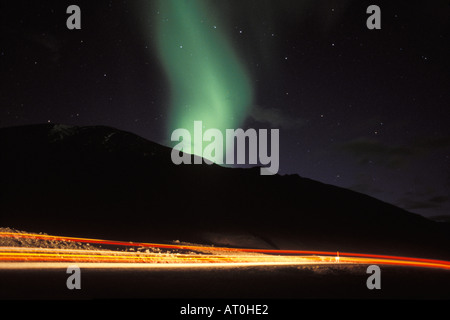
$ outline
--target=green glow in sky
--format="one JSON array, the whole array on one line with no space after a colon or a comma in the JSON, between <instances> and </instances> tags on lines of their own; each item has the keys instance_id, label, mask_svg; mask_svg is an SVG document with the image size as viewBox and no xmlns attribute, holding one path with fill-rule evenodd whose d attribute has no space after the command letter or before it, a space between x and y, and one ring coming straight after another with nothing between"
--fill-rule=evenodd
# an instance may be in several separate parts
<instances>
[{"instance_id":1,"label":"green glow in sky","mask_svg":"<svg viewBox=\"0 0 450 320\"><path fill-rule=\"evenodd\" d=\"M218 128L225 136L225 129L239 128L249 111L252 99L252 89L246 71L229 41L215 13L209 6L211 2L204 0L159 0L158 4L159 16L157 27L156 45L160 59L168 78L170 85L170 108L168 128L169 138L173 130L180 128L184 128L190 131L193 137L194 120L202 121L204 126L203 132L210 128Z\"/></svg>"}]
</instances>

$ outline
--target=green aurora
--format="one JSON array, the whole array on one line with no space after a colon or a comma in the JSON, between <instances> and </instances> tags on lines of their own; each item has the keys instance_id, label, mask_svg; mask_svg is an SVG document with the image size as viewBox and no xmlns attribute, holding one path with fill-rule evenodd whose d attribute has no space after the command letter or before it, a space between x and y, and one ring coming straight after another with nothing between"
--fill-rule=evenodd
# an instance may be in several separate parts
<instances>
[{"instance_id":1,"label":"green aurora","mask_svg":"<svg viewBox=\"0 0 450 320\"><path fill-rule=\"evenodd\" d=\"M156 27L156 46L159 58L166 73L170 84L170 112L167 126L169 137L174 129L185 128L193 135L194 121L203 121L203 132L211 128L217 128L224 136L226 129L239 128L245 119L250 109L252 101L252 89L247 72L224 32L208 1L202 0L159 0L157 4L159 17ZM195 153L193 138L190 142L192 153Z\"/></svg>"}]
</instances>

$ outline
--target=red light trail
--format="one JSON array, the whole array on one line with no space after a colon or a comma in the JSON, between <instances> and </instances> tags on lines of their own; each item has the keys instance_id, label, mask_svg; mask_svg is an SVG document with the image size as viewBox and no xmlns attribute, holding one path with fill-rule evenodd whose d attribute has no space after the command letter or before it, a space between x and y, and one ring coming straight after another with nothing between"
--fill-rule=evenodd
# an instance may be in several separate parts
<instances>
[{"instance_id":1,"label":"red light trail","mask_svg":"<svg viewBox=\"0 0 450 320\"><path fill-rule=\"evenodd\" d=\"M125 247L160 249L167 249L167 253L142 251L135 252L99 249L63 249L20 247L0 247L0 269L2 264L15 262L24 263L74 262L100 264L102 263L139 266L203 266L238 266L255 265L268 266L273 265L342 264L372 264L406 266L446 269L450 271L450 261L383 255L379 255L324 251L257 249L221 247L190 245L164 244L105 240L24 233L0 232L0 237L6 238L43 240L82 243L97 245L108 245ZM192 251L188 253L172 252L179 251Z\"/></svg>"}]
</instances>

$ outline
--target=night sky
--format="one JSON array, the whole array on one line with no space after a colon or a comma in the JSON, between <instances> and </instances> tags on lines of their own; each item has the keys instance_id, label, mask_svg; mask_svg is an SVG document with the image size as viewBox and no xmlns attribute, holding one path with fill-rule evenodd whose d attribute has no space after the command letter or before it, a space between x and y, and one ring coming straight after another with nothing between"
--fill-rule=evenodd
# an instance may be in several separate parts
<instances>
[{"instance_id":1,"label":"night sky","mask_svg":"<svg viewBox=\"0 0 450 320\"><path fill-rule=\"evenodd\" d=\"M106 125L135 133L147 139L166 145L170 144L170 129L188 119L180 108L193 108L229 94L220 108L226 110L225 117L216 117L207 111L205 115L225 126L232 125L236 128L280 128L280 174L293 174L361 192L428 217L450 214L450 62L450 3L446 1L417 1L412 4L407 1L230 0L190 1L179 0L131 1L10 1L0 0L0 60L1 80L0 103L0 127L52 122L73 125ZM381 7L381 30L368 30L366 9L371 3ZM75 4L81 8L81 30L67 30L67 6ZM215 81L207 82L212 74Z\"/></svg>"}]
</instances>

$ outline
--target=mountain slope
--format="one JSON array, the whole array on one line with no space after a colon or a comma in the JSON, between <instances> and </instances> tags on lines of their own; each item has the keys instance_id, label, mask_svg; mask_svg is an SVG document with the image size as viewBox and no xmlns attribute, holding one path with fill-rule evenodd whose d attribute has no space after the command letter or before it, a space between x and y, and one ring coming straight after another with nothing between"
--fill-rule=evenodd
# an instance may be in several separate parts
<instances>
[{"instance_id":1,"label":"mountain slope","mask_svg":"<svg viewBox=\"0 0 450 320\"><path fill-rule=\"evenodd\" d=\"M236 169L204 165L174 165L170 158L171 149L146 140L133 134L102 126L80 127L46 124L0 129L0 226L54 234L137 241L169 241L175 239L223 245L350 251L443 257L449 256L449 237L442 225L362 194L292 175L259 176L259 169Z\"/></svg>"}]
</instances>

